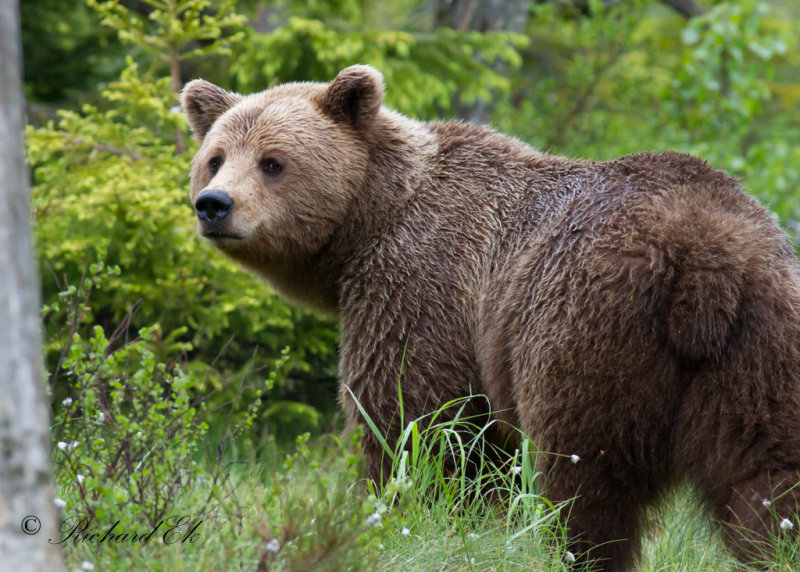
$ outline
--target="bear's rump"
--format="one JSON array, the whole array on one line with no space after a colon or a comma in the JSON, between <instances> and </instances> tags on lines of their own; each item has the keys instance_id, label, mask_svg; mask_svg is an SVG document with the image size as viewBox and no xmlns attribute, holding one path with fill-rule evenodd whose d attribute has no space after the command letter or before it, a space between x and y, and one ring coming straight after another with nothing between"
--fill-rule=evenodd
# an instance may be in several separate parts
<instances>
[{"instance_id":1,"label":"bear's rump","mask_svg":"<svg viewBox=\"0 0 800 572\"><path fill-rule=\"evenodd\" d=\"M654 459L668 456L656 442L669 442L684 389L701 363L719 361L731 340L746 326L741 319L753 272L774 273L764 253L786 252L780 231L761 209L732 184L728 189L707 189L680 186L651 192L610 193L603 210L592 213L573 202L555 231L544 232L530 240L523 255L518 257L505 299L514 299L517 304L505 304L502 321L510 352L507 359L519 424L545 449L564 454L579 454L569 435L580 436L593 455L617 446L628 462L654 465Z\"/></svg>"}]
</instances>

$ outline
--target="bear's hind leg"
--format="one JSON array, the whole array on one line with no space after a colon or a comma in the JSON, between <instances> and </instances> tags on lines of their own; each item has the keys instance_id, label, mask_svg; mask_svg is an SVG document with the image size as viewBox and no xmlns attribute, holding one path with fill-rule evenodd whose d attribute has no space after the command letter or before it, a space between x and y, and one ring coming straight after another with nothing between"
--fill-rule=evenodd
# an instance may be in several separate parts
<instances>
[{"instance_id":1,"label":"bear's hind leg","mask_svg":"<svg viewBox=\"0 0 800 572\"><path fill-rule=\"evenodd\" d=\"M569 540L568 549L576 556L579 570L586 563L591 562L591 571L617 572L632 570L639 553L640 526L644 507L651 501L654 492L641 486L647 480L630 468L616 466L602 455L594 459L582 458L575 464L568 458L559 458L548 471L546 496L553 502L566 502L560 515L561 524L565 527Z\"/></svg>"},{"instance_id":2,"label":"bear's hind leg","mask_svg":"<svg viewBox=\"0 0 800 572\"><path fill-rule=\"evenodd\" d=\"M800 486L800 399L796 378L800 360L796 362L791 352L786 353L791 359L785 361L779 356L757 355L759 346L743 336L733 341L720 361L707 366L692 380L678 414L672 455L679 473L697 485L713 517L721 526L725 542L732 554L745 563L769 562L775 536L796 535L800 527Z\"/></svg>"},{"instance_id":3,"label":"bear's hind leg","mask_svg":"<svg viewBox=\"0 0 800 572\"><path fill-rule=\"evenodd\" d=\"M785 471L763 471L752 478L732 486L730 499L722 510L723 538L730 551L742 562L768 562L774 547L773 542L776 538L789 534L795 537L799 526L798 517L800 513L800 473Z\"/></svg>"}]
</instances>

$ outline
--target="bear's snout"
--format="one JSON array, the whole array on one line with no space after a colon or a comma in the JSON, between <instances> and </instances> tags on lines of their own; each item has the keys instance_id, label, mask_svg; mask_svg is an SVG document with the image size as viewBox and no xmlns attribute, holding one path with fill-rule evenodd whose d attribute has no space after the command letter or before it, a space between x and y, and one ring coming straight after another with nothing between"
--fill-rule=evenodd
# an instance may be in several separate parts
<instances>
[{"instance_id":1,"label":"bear's snout","mask_svg":"<svg viewBox=\"0 0 800 572\"><path fill-rule=\"evenodd\" d=\"M204 190L199 195L195 204L197 218L206 223L214 224L218 223L227 217L233 209L234 205L234 200L226 192L218 190Z\"/></svg>"}]
</instances>

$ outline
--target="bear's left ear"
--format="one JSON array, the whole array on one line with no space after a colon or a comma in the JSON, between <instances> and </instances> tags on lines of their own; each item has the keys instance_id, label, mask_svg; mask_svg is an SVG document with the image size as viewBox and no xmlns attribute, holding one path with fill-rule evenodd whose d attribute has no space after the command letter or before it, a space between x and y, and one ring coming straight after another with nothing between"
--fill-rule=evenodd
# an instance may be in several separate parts
<instances>
[{"instance_id":1,"label":"bear's left ear","mask_svg":"<svg viewBox=\"0 0 800 572\"><path fill-rule=\"evenodd\" d=\"M186 114L195 137L198 141L202 141L218 117L242 99L238 94L230 93L215 85L205 80L198 79L187 83L181 94L181 106Z\"/></svg>"},{"instance_id":2,"label":"bear's left ear","mask_svg":"<svg viewBox=\"0 0 800 572\"><path fill-rule=\"evenodd\" d=\"M373 67L364 65L354 65L342 70L330 84L324 96L322 105L323 111L337 121L344 121L359 129L367 125L377 114L382 104L384 95L384 83L382 74Z\"/></svg>"}]
</instances>

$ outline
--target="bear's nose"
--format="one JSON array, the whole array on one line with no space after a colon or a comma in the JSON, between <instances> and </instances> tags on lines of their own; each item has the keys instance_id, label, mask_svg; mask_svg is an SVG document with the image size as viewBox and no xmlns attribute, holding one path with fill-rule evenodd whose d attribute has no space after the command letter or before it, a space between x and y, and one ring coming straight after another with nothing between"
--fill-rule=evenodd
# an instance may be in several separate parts
<instances>
[{"instance_id":1,"label":"bear's nose","mask_svg":"<svg viewBox=\"0 0 800 572\"><path fill-rule=\"evenodd\" d=\"M218 190L204 190L199 195L196 201L195 205L197 217L202 220L212 223L218 222L225 218L232 210L234 205L234 201L226 192Z\"/></svg>"}]
</instances>

